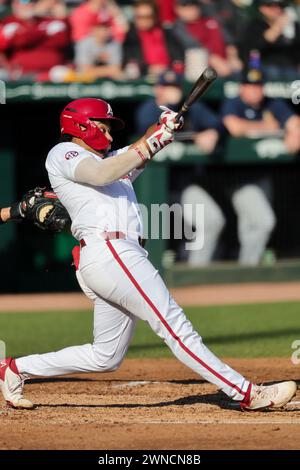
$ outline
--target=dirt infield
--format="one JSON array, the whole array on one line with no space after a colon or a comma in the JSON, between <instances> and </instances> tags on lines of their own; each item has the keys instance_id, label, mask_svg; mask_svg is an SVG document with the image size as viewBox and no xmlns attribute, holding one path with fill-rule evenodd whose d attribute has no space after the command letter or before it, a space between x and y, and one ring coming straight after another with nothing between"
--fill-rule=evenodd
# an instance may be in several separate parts
<instances>
[{"instance_id":1,"label":"dirt infield","mask_svg":"<svg viewBox=\"0 0 300 470\"><path fill-rule=\"evenodd\" d=\"M300 392L284 410L260 412L241 412L233 406L231 401L211 385L204 382L194 373L174 359L146 360L127 359L120 370L114 373L71 376L48 380L35 381L26 385L26 393L38 406L33 411L7 410L3 404L0 409L0 449L205 449L300 449ZM288 359L268 359L242 360L236 359L227 361L253 381L268 381L299 378L299 366L293 366Z\"/></svg>"},{"instance_id":2,"label":"dirt infield","mask_svg":"<svg viewBox=\"0 0 300 470\"><path fill-rule=\"evenodd\" d=\"M10 410L0 403L0 449L170 449L300 449L300 390L289 406L283 410L262 412L241 412L228 398L175 359L127 359L116 373L81 375L34 381L26 385L26 395L38 405L33 411ZM268 284L244 284L225 286L208 286L181 288L171 291L175 298L181 305L200 305L287 301L300 300L300 282ZM28 296L0 296L0 311L33 311L67 309L89 309L93 306L81 293ZM295 366L287 359L270 358L266 359L232 359L227 362L253 381L263 383L293 378L300 385L300 366Z\"/></svg>"},{"instance_id":3,"label":"dirt infield","mask_svg":"<svg viewBox=\"0 0 300 470\"><path fill-rule=\"evenodd\" d=\"M300 301L300 282L281 282L279 283L259 283L220 285L212 285L185 287L170 289L171 294L180 305L189 306L199 306L248 303L289 301ZM19 311L35 311L39 312L45 310L71 310L90 309L92 305L83 293L59 293L57 294L49 294L5 295L0 295L0 312Z\"/></svg>"}]
</instances>

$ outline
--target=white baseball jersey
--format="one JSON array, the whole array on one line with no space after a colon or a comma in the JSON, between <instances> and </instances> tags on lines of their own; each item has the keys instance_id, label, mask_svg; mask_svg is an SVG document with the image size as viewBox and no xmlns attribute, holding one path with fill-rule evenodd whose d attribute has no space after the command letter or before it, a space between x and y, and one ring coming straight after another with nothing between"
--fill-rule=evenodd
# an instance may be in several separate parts
<instances>
[{"instance_id":1,"label":"white baseball jersey","mask_svg":"<svg viewBox=\"0 0 300 470\"><path fill-rule=\"evenodd\" d=\"M123 231L129 238L136 239L142 235L143 230L141 216L132 183L137 176L143 170L135 170L125 177L113 183L101 186L94 186L76 182L74 176L77 165L86 158L93 158L100 162L104 161L95 154L72 142L58 144L52 148L47 157L46 164L50 182L53 189L70 215L72 222L71 230L74 237L79 240L88 235L98 235L106 231ZM129 149L125 147L108 155L108 157L113 158Z\"/></svg>"}]
</instances>

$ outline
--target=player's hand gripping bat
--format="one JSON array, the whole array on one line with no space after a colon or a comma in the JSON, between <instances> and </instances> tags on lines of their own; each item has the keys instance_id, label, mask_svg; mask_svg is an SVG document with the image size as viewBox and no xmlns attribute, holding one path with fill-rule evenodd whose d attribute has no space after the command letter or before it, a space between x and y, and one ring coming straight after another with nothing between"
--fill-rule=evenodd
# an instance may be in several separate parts
<instances>
[{"instance_id":1,"label":"player's hand gripping bat","mask_svg":"<svg viewBox=\"0 0 300 470\"><path fill-rule=\"evenodd\" d=\"M175 119L175 123L179 123L182 116L187 112L194 102L200 98L214 81L218 77L216 72L212 67L207 67L197 80L186 98L180 110L177 114ZM155 132L158 126L162 124L166 124L163 118L160 123L150 126L143 137L139 141L135 142L134 147L135 149L139 145L143 144L146 138L148 152L146 152L147 156L145 156L141 159L148 159L152 158L154 154L162 148L161 143L157 138ZM161 106L160 108L164 110L167 114L174 113L174 112L167 108ZM180 126L179 124L178 129L171 127L175 130L179 130ZM161 139L162 134L161 131L159 134ZM163 146L167 145L166 141ZM151 151L149 153L149 146ZM173 121L173 125L174 127L174 119ZM172 139L168 142L169 144ZM149 139L153 139L150 141Z\"/></svg>"},{"instance_id":2,"label":"player's hand gripping bat","mask_svg":"<svg viewBox=\"0 0 300 470\"><path fill-rule=\"evenodd\" d=\"M217 72L211 67L207 67L199 77L190 91L176 117L176 122L179 122L180 118L189 110L193 103L199 99L205 93L212 83L216 80L217 76Z\"/></svg>"}]
</instances>

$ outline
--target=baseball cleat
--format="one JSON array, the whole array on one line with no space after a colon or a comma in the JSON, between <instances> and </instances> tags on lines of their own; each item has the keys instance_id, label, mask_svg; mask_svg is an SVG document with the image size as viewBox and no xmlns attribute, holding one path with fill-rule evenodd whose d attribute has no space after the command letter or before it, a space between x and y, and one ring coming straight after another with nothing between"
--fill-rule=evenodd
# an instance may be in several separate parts
<instances>
[{"instance_id":1,"label":"baseball cleat","mask_svg":"<svg viewBox=\"0 0 300 470\"><path fill-rule=\"evenodd\" d=\"M8 406L15 408L28 409L32 409L34 406L32 402L24 398L22 393L23 391L24 379L18 370L14 359L8 357L8 359L0 361L0 384L2 393L6 402Z\"/></svg>"},{"instance_id":2,"label":"baseball cleat","mask_svg":"<svg viewBox=\"0 0 300 470\"><path fill-rule=\"evenodd\" d=\"M252 384L250 388L249 392L245 398L240 404L241 408L244 410L259 410L271 408L278 408L282 407L288 403L295 395L297 390L297 384L293 381L285 381L273 385L265 386L262 385L260 386Z\"/></svg>"}]
</instances>

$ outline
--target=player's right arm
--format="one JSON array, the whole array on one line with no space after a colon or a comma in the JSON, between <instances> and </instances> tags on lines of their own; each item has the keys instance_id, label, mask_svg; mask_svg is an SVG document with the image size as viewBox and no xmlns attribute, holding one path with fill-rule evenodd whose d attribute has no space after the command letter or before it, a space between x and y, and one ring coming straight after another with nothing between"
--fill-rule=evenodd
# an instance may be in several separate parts
<instances>
[{"instance_id":1,"label":"player's right arm","mask_svg":"<svg viewBox=\"0 0 300 470\"><path fill-rule=\"evenodd\" d=\"M121 154L102 161L98 161L91 157L86 158L79 162L74 173L74 179L76 182L99 186L106 185L116 181L126 175L142 163L141 157L135 148Z\"/></svg>"},{"instance_id":2,"label":"player's right arm","mask_svg":"<svg viewBox=\"0 0 300 470\"><path fill-rule=\"evenodd\" d=\"M132 171L151 160L156 153L173 141L174 133L178 126L175 122L176 113L172 113L172 115L164 120L162 124L151 126L143 137L130 147L127 151L113 157L105 159L100 162L91 157L81 160L76 167L74 174L74 179L76 182L99 186L106 185L118 180Z\"/></svg>"}]
</instances>

